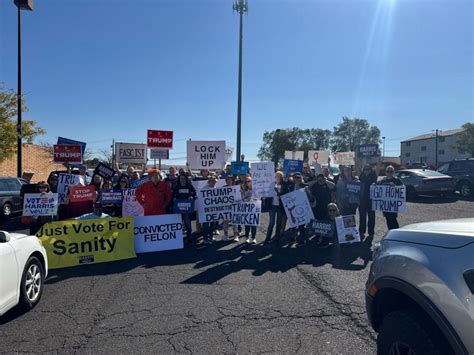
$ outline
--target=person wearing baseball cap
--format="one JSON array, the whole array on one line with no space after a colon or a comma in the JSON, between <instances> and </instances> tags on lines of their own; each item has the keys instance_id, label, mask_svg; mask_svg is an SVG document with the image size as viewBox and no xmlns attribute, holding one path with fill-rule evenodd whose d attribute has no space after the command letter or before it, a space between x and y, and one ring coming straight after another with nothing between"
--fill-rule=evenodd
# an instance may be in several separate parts
<instances>
[{"instance_id":1,"label":"person wearing baseball cap","mask_svg":"<svg viewBox=\"0 0 474 355\"><path fill-rule=\"evenodd\" d=\"M144 209L144 216L155 215L161 215L166 214L167 208L172 199L172 191L168 183L162 181L161 173L159 169L149 169L149 181L146 182L138 187L136 191L136 199L141 204Z\"/></svg>"}]
</instances>

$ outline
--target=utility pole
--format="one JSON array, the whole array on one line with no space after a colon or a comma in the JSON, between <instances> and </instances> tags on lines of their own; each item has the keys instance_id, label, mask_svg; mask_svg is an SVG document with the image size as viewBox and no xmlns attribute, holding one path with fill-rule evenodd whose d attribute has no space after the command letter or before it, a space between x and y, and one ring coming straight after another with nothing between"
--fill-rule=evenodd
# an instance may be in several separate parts
<instances>
[{"instance_id":1,"label":"utility pole","mask_svg":"<svg viewBox=\"0 0 474 355\"><path fill-rule=\"evenodd\" d=\"M236 155L237 159L240 159L241 151L241 122L242 86L242 53L243 31L243 14L248 11L248 5L247 0L236 0L233 5L233 10L238 12L240 16L239 42L239 57L238 80L238 96L237 119L237 142Z\"/></svg>"},{"instance_id":2,"label":"utility pole","mask_svg":"<svg viewBox=\"0 0 474 355\"><path fill-rule=\"evenodd\" d=\"M383 145L382 158L382 162L384 161L385 155L385 141L386 137L384 136L382 137L383 141Z\"/></svg>"},{"instance_id":3,"label":"utility pole","mask_svg":"<svg viewBox=\"0 0 474 355\"><path fill-rule=\"evenodd\" d=\"M438 168L438 137L439 131L437 128L435 131L435 168Z\"/></svg>"}]
</instances>

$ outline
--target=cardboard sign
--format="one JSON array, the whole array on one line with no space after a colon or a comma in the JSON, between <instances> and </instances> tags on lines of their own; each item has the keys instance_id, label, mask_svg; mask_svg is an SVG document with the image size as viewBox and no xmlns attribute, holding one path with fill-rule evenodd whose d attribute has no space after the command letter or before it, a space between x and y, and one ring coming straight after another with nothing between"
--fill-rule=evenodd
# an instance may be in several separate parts
<instances>
[{"instance_id":1,"label":"cardboard sign","mask_svg":"<svg viewBox=\"0 0 474 355\"><path fill-rule=\"evenodd\" d=\"M58 204L58 193L43 193L45 194L37 193L33 194L25 194L23 204L23 216L30 216L34 217L41 216L52 216L57 214Z\"/></svg>"},{"instance_id":2,"label":"cardboard sign","mask_svg":"<svg viewBox=\"0 0 474 355\"><path fill-rule=\"evenodd\" d=\"M122 210L122 216L143 216L144 214L144 209L139 203L136 198L136 192L135 188L131 188L123 191Z\"/></svg>"},{"instance_id":3,"label":"cardboard sign","mask_svg":"<svg viewBox=\"0 0 474 355\"><path fill-rule=\"evenodd\" d=\"M261 200L254 201L248 202L243 202L237 203L232 206L232 223L237 225L252 226L257 226L260 224L261 206Z\"/></svg>"},{"instance_id":4,"label":"cardboard sign","mask_svg":"<svg viewBox=\"0 0 474 355\"><path fill-rule=\"evenodd\" d=\"M324 165L328 164L329 156L329 152L320 150L309 150L308 153L308 164L313 166L316 162L317 163Z\"/></svg>"},{"instance_id":5,"label":"cardboard sign","mask_svg":"<svg viewBox=\"0 0 474 355\"><path fill-rule=\"evenodd\" d=\"M379 148L378 144L364 144L366 145L361 145L357 146L357 156L360 157L370 157L379 156Z\"/></svg>"},{"instance_id":6,"label":"cardboard sign","mask_svg":"<svg viewBox=\"0 0 474 355\"><path fill-rule=\"evenodd\" d=\"M146 149L146 144L124 143L115 143L115 157L117 162L121 164L146 164L147 160Z\"/></svg>"},{"instance_id":7,"label":"cardboard sign","mask_svg":"<svg viewBox=\"0 0 474 355\"><path fill-rule=\"evenodd\" d=\"M75 186L71 186L69 189L69 196L70 202L77 202L95 200L96 196L96 190L95 186L90 186L92 185L85 186L77 185Z\"/></svg>"},{"instance_id":8,"label":"cardboard sign","mask_svg":"<svg viewBox=\"0 0 474 355\"><path fill-rule=\"evenodd\" d=\"M224 220L232 220L232 205L241 200L240 186L228 186L226 187L215 188L209 189L205 189L198 191L198 198L196 202L199 220L200 223Z\"/></svg>"},{"instance_id":9,"label":"cardboard sign","mask_svg":"<svg viewBox=\"0 0 474 355\"><path fill-rule=\"evenodd\" d=\"M287 176L292 173L299 172L301 173L303 170L303 161L301 160L286 160L285 158L283 166L285 176Z\"/></svg>"},{"instance_id":10,"label":"cardboard sign","mask_svg":"<svg viewBox=\"0 0 474 355\"><path fill-rule=\"evenodd\" d=\"M147 216L135 217L134 220L134 229L135 251L137 253L143 253L177 249L183 249L183 226L181 216L180 214L170 214L168 215Z\"/></svg>"},{"instance_id":11,"label":"cardboard sign","mask_svg":"<svg viewBox=\"0 0 474 355\"><path fill-rule=\"evenodd\" d=\"M196 191L197 192L199 191L206 186L207 186L207 180L194 180L193 179L192 184ZM226 185L225 180L226 179L217 179L216 187L223 187Z\"/></svg>"},{"instance_id":12,"label":"cardboard sign","mask_svg":"<svg viewBox=\"0 0 474 355\"><path fill-rule=\"evenodd\" d=\"M122 191L108 190L102 190L100 195L101 199L101 203L105 205L106 204L117 204L122 203L123 197Z\"/></svg>"},{"instance_id":13,"label":"cardboard sign","mask_svg":"<svg viewBox=\"0 0 474 355\"><path fill-rule=\"evenodd\" d=\"M99 163L95 169L94 172L94 174L96 174L102 177L107 180L112 180L112 179L115 174L115 170L103 163Z\"/></svg>"},{"instance_id":14,"label":"cardboard sign","mask_svg":"<svg viewBox=\"0 0 474 355\"><path fill-rule=\"evenodd\" d=\"M53 145L54 154L54 162L59 163L82 163L82 149L80 145Z\"/></svg>"},{"instance_id":15,"label":"cardboard sign","mask_svg":"<svg viewBox=\"0 0 474 355\"><path fill-rule=\"evenodd\" d=\"M333 152L333 164L340 165L344 165L348 166L355 165L355 152Z\"/></svg>"},{"instance_id":16,"label":"cardboard sign","mask_svg":"<svg viewBox=\"0 0 474 355\"><path fill-rule=\"evenodd\" d=\"M75 140L62 137L58 137L57 144L60 145L80 145L81 147L81 151L83 155L86 147L86 143L85 142L77 141Z\"/></svg>"},{"instance_id":17,"label":"cardboard sign","mask_svg":"<svg viewBox=\"0 0 474 355\"><path fill-rule=\"evenodd\" d=\"M232 175L247 174L249 173L249 162L238 162L235 161L231 162L231 173Z\"/></svg>"},{"instance_id":18,"label":"cardboard sign","mask_svg":"<svg viewBox=\"0 0 474 355\"><path fill-rule=\"evenodd\" d=\"M84 185L84 176L71 174L59 174L58 179L58 189L57 187L58 199L60 204L64 204L68 191L69 187L74 186L80 184L80 185Z\"/></svg>"},{"instance_id":19,"label":"cardboard sign","mask_svg":"<svg viewBox=\"0 0 474 355\"><path fill-rule=\"evenodd\" d=\"M273 197L276 195L275 188L275 167L274 162L256 162L251 164L252 190L252 198L260 198Z\"/></svg>"},{"instance_id":20,"label":"cardboard sign","mask_svg":"<svg viewBox=\"0 0 474 355\"><path fill-rule=\"evenodd\" d=\"M355 215L349 215L345 216L340 216L335 219L338 238L339 244L349 243L360 242L360 234L356 222Z\"/></svg>"},{"instance_id":21,"label":"cardboard sign","mask_svg":"<svg viewBox=\"0 0 474 355\"><path fill-rule=\"evenodd\" d=\"M406 193L405 186L377 185L370 185L370 197L372 201L372 210L377 211L399 213L405 212L406 206Z\"/></svg>"},{"instance_id":22,"label":"cardboard sign","mask_svg":"<svg viewBox=\"0 0 474 355\"><path fill-rule=\"evenodd\" d=\"M226 159L225 146L225 141L187 141L187 161L190 169L222 169L225 165Z\"/></svg>"},{"instance_id":23,"label":"cardboard sign","mask_svg":"<svg viewBox=\"0 0 474 355\"><path fill-rule=\"evenodd\" d=\"M189 214L194 212L194 200L190 199L175 199L173 203L173 209L174 213Z\"/></svg>"},{"instance_id":24,"label":"cardboard sign","mask_svg":"<svg viewBox=\"0 0 474 355\"><path fill-rule=\"evenodd\" d=\"M310 223L314 218L313 212L306 193L304 189L299 189L281 196L281 200L284 207L288 222L289 227L291 228Z\"/></svg>"},{"instance_id":25,"label":"cardboard sign","mask_svg":"<svg viewBox=\"0 0 474 355\"><path fill-rule=\"evenodd\" d=\"M161 148L172 149L173 147L173 131L157 130L148 130L147 133L147 147L150 148Z\"/></svg>"},{"instance_id":26,"label":"cardboard sign","mask_svg":"<svg viewBox=\"0 0 474 355\"><path fill-rule=\"evenodd\" d=\"M326 237L330 237L334 236L334 225L331 221L319 220L314 220L310 223L310 227L313 232L316 236Z\"/></svg>"},{"instance_id":27,"label":"cardboard sign","mask_svg":"<svg viewBox=\"0 0 474 355\"><path fill-rule=\"evenodd\" d=\"M48 258L48 265L50 269L54 269L87 264L99 263L132 258L136 257L134 249L133 226L133 218L105 218L103 219L79 220L70 220L59 222L54 222L44 225L37 234L46 250Z\"/></svg>"},{"instance_id":28,"label":"cardboard sign","mask_svg":"<svg viewBox=\"0 0 474 355\"><path fill-rule=\"evenodd\" d=\"M163 149L150 149L150 159L163 159L168 160L169 158L169 150Z\"/></svg>"},{"instance_id":29,"label":"cardboard sign","mask_svg":"<svg viewBox=\"0 0 474 355\"><path fill-rule=\"evenodd\" d=\"M285 151L284 158L290 160L299 160L303 161L304 159L304 151Z\"/></svg>"}]
</instances>

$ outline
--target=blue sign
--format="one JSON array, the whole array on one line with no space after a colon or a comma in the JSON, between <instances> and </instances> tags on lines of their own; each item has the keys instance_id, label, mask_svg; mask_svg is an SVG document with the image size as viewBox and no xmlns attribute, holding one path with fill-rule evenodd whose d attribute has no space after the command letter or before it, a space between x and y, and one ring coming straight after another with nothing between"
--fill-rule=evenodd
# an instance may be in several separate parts
<instances>
[{"instance_id":1,"label":"blue sign","mask_svg":"<svg viewBox=\"0 0 474 355\"><path fill-rule=\"evenodd\" d=\"M80 145L81 147L82 155L84 155L84 152L86 147L86 143L62 137L58 137L57 144L67 144Z\"/></svg>"},{"instance_id":2,"label":"blue sign","mask_svg":"<svg viewBox=\"0 0 474 355\"><path fill-rule=\"evenodd\" d=\"M122 203L123 195L121 191L107 190L102 190L100 195L102 204L117 204Z\"/></svg>"},{"instance_id":3,"label":"blue sign","mask_svg":"<svg viewBox=\"0 0 474 355\"><path fill-rule=\"evenodd\" d=\"M315 235L323 237L332 237L334 234L335 225L334 222L322 220L313 220L310 224L310 228L313 232Z\"/></svg>"},{"instance_id":4,"label":"blue sign","mask_svg":"<svg viewBox=\"0 0 474 355\"><path fill-rule=\"evenodd\" d=\"M173 207L174 213L181 213L186 214L193 213L194 211L194 200L184 199L178 199L174 201Z\"/></svg>"},{"instance_id":5,"label":"blue sign","mask_svg":"<svg viewBox=\"0 0 474 355\"><path fill-rule=\"evenodd\" d=\"M358 157L370 157L379 156L379 148L378 144L363 144L365 145L361 145L357 146L357 153Z\"/></svg>"},{"instance_id":6,"label":"blue sign","mask_svg":"<svg viewBox=\"0 0 474 355\"><path fill-rule=\"evenodd\" d=\"M285 159L284 162L283 166L284 170L284 173L286 176L292 173L300 172L300 174L303 170L303 161L301 160L291 160Z\"/></svg>"},{"instance_id":7,"label":"blue sign","mask_svg":"<svg viewBox=\"0 0 474 355\"><path fill-rule=\"evenodd\" d=\"M137 188L141 185L148 181L150 181L149 180L148 176L146 176L136 180L130 180L129 184L129 188Z\"/></svg>"},{"instance_id":8,"label":"blue sign","mask_svg":"<svg viewBox=\"0 0 474 355\"><path fill-rule=\"evenodd\" d=\"M235 175L244 174L248 174L249 172L249 162L242 162L244 161L239 162L233 161L235 162L231 162L231 174Z\"/></svg>"}]
</instances>

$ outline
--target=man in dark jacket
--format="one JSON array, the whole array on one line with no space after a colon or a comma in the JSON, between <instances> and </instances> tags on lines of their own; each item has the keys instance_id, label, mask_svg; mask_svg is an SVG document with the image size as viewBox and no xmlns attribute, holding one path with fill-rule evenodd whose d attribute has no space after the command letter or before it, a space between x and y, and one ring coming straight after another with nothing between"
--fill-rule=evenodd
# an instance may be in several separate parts
<instances>
[{"instance_id":1,"label":"man in dark jacket","mask_svg":"<svg viewBox=\"0 0 474 355\"><path fill-rule=\"evenodd\" d=\"M313 208L313 212L316 220L324 220L328 219L328 214L327 207L330 202L332 202L333 196L333 192L335 188L335 184L327 180L326 179L323 174L318 174L316 178L316 182L312 183L309 188L310 194L313 200L314 199L316 204Z\"/></svg>"},{"instance_id":2,"label":"man in dark jacket","mask_svg":"<svg viewBox=\"0 0 474 355\"><path fill-rule=\"evenodd\" d=\"M372 201L370 198L370 186L377 183L377 174L373 170L373 168L369 165L365 165L363 170L359 177L361 185L360 196L359 213L360 221L359 230L361 238L364 238L368 225L368 234L369 238L374 238L375 218L375 211L372 211Z\"/></svg>"},{"instance_id":3,"label":"man in dark jacket","mask_svg":"<svg viewBox=\"0 0 474 355\"><path fill-rule=\"evenodd\" d=\"M398 178L393 176L395 175L394 174L395 170L393 166L390 165L386 167L386 176L377 184L383 185L402 186L403 182ZM399 225L397 219L397 213L393 212L383 212L384 215L386 219L388 230L394 229L398 229Z\"/></svg>"}]
</instances>

